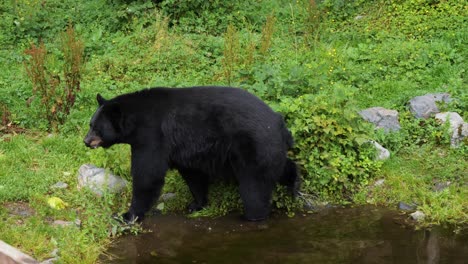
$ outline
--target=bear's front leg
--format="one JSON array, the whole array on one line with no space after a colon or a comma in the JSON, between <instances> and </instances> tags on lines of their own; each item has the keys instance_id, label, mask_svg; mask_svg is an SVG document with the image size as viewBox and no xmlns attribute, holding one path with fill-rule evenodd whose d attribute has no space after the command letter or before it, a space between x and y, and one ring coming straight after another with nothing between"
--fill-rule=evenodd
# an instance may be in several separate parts
<instances>
[{"instance_id":1,"label":"bear's front leg","mask_svg":"<svg viewBox=\"0 0 468 264\"><path fill-rule=\"evenodd\" d=\"M128 222L141 221L143 220L145 213L149 211L155 201L160 195L161 190L164 184L164 180L167 169L167 164L162 159L158 157L157 152L143 149L136 149L132 147L132 174L133 182L132 199L130 209L123 216L124 221Z\"/></svg>"},{"instance_id":2,"label":"bear's front leg","mask_svg":"<svg viewBox=\"0 0 468 264\"><path fill-rule=\"evenodd\" d=\"M142 221L146 212L150 210L154 202L159 196L162 188L164 184L164 178L160 179L143 180L133 177L133 188L131 205L128 211L123 216L124 221L130 223L135 221Z\"/></svg>"},{"instance_id":3,"label":"bear's front leg","mask_svg":"<svg viewBox=\"0 0 468 264\"><path fill-rule=\"evenodd\" d=\"M178 169L179 172L187 184L191 192L194 199L189 205L187 209L191 213L201 210L206 206L207 202L208 189L209 181L209 176L201 172L196 170L186 169Z\"/></svg>"}]
</instances>

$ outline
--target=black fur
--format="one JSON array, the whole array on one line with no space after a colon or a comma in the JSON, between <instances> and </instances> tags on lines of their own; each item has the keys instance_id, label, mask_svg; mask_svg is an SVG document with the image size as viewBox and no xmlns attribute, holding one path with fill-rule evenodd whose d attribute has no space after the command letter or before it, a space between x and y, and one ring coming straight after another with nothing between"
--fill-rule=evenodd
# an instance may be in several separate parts
<instances>
[{"instance_id":1,"label":"black fur","mask_svg":"<svg viewBox=\"0 0 468 264\"><path fill-rule=\"evenodd\" d=\"M188 185L195 200L189 205L189 210L199 210L207 204L208 185L212 177L233 177L237 180L244 207L244 215L249 220L261 220L266 218L270 212L271 194L276 183L284 184L294 193L298 185L299 180L294 162L287 158L287 150L292 147L293 141L290 133L286 128L282 116L274 112L261 100L245 91L237 88L223 87L194 87L190 88L154 88L123 95L107 100L98 95L99 108L91 119L90 130L84 141L88 147L109 147L114 144L123 143L131 145L132 159L133 195L130 209L124 216L125 220L131 220L137 217L141 220L160 194L166 172L170 167L178 170Z\"/></svg>"}]
</instances>

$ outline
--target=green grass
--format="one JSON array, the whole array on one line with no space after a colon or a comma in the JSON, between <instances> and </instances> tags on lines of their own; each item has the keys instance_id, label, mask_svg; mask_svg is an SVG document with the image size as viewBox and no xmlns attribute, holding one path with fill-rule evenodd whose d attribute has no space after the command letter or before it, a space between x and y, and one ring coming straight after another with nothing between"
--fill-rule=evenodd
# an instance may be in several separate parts
<instances>
[{"instance_id":1,"label":"green grass","mask_svg":"<svg viewBox=\"0 0 468 264\"><path fill-rule=\"evenodd\" d=\"M125 207L125 202L129 197L125 196L107 194L98 198L87 190L77 191L77 168L82 164L92 160L92 153L84 148L76 147L82 144L79 137L65 137L58 135L37 134L35 135L17 135L6 140L4 135L0 148L2 167L0 174L1 183L0 192L0 201L5 205L13 205L20 201L27 202L34 213L26 218L13 215L7 210L2 207L1 214L5 221L0 222L0 231L3 240L25 250L35 258L42 259L49 257L53 250L57 247L64 263L72 263L76 261L84 263L93 263L104 247L109 241L109 228L117 223L112 222L111 215ZM58 197L70 205L62 210L51 209L46 202L49 197ZM55 227L50 224L55 220L74 221L80 219L84 225L80 227ZM65 190L55 190L50 187L58 181L66 182L70 186Z\"/></svg>"},{"instance_id":2,"label":"green grass","mask_svg":"<svg viewBox=\"0 0 468 264\"><path fill-rule=\"evenodd\" d=\"M397 156L393 157L384 164L378 177L386 180L384 184L365 191L356 197L365 197L367 203L395 206L400 202L404 202L408 204L416 204L418 208L426 214L425 225L442 224L449 224L463 228L468 222L468 202L467 198L468 192L467 184L468 166L466 161L468 157L466 147L462 149L452 150L431 146L411 146L400 151ZM437 183L445 183L450 182L448 187L440 191L436 191L435 187Z\"/></svg>"},{"instance_id":3,"label":"green grass","mask_svg":"<svg viewBox=\"0 0 468 264\"><path fill-rule=\"evenodd\" d=\"M358 108L380 106L400 110L401 133L371 135L392 151L392 158L383 163L379 171L361 175L357 181L348 181L350 176L336 175L346 186L348 202L379 204L394 207L400 201L416 204L427 216L423 225L446 224L467 226L467 146L450 150L445 129L432 121L421 122L413 119L407 108L407 101L415 96L435 92L448 92L457 100L443 109L458 112L468 121L468 93L466 75L468 53L467 4L460 0L438 1L413 0L383 1L352 1L330 0L319 1L318 9L306 8L310 0L290 1L240 1L234 2L212 1L210 6L203 5L205 1L187 1L176 9L172 8L173 0L164 0L160 6L148 1L118 1L96 0L83 2L50 0L46 1L5 1L0 6L3 15L0 26L0 122L5 117L7 123L0 125L0 238L41 260L46 259L58 247L61 263L94 263L116 233L126 230L111 219L111 215L127 210L130 190L121 195L106 194L99 198L84 190L77 190L77 172L80 165L90 162L131 180L129 146L115 146L108 150L88 150L82 143L90 118L96 107L96 92L109 97L151 86L230 85L242 87L254 93L287 116L290 128L299 132L298 125L314 118L313 110L334 100L324 100L317 105L296 109L287 104L301 97L326 98L343 88L354 92L351 99ZM85 45L85 66L82 74L81 91L67 120L57 131L49 135L47 121L40 113L41 100L33 96L32 85L24 69L24 64L29 59L23 52L41 38L49 51L48 69L52 74L60 72L62 56L57 38L70 22ZM198 215L216 215L240 208L235 188L218 186L210 192L213 197L222 197ZM182 210L190 199L189 191L177 174L170 172L164 191L177 193L177 198L164 204L164 211ZM7 207L18 203L25 204L35 212L27 218L13 215ZM298 154L306 150L311 134L304 134L294 151L297 159L306 160ZM46 200L56 196L70 205L64 209L56 210L49 207ZM54 227L49 224L55 220L74 221L81 219L81 227ZM326 190L333 189L334 184L307 189L313 191L312 196L326 197ZM227 24L236 32L229 41L234 53L225 53ZM433 192L432 187L436 181L450 181L452 185L440 192ZM275 204L287 209L296 208L287 200L283 200L280 192L274 199ZM347 152L332 148L336 157L343 153L354 155L354 145L342 142ZM351 166L349 172L357 173L358 168L350 158L345 162L332 161L340 166ZM386 179L382 187L359 187L380 178ZM58 181L66 182L69 186L66 190L55 190L50 187ZM267 17L275 16L274 26L262 33ZM23 133L5 130L8 125L22 128ZM338 122L347 117L329 109ZM323 115L323 125L331 121L331 116ZM319 178L319 173L309 171L305 175ZM334 146L333 139L322 144ZM351 118L350 109L341 109ZM260 50L269 43L267 53ZM202 17L191 11L200 10Z\"/></svg>"}]
</instances>

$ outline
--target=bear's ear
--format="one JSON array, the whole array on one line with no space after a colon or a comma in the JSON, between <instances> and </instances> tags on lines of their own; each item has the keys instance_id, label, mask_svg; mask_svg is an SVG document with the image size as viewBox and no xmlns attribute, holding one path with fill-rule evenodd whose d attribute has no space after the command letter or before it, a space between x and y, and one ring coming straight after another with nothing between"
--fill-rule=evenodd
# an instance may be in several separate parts
<instances>
[{"instance_id":1,"label":"bear's ear","mask_svg":"<svg viewBox=\"0 0 468 264\"><path fill-rule=\"evenodd\" d=\"M110 118L110 120L113 125L115 130L120 131L122 128L123 117L122 112L120 106L116 103L108 103L110 104L106 104L105 109L104 108L103 111L105 110L106 115Z\"/></svg>"},{"instance_id":2,"label":"bear's ear","mask_svg":"<svg viewBox=\"0 0 468 264\"><path fill-rule=\"evenodd\" d=\"M96 97L97 101L100 107L102 105L106 102L106 99L105 99L98 93Z\"/></svg>"}]
</instances>

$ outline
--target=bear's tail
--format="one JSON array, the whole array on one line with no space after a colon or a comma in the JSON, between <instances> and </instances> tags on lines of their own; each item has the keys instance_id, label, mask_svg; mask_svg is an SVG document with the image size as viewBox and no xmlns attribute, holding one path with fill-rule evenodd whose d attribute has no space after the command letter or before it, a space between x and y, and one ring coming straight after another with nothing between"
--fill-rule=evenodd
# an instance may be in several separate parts
<instances>
[{"instance_id":1,"label":"bear's tail","mask_svg":"<svg viewBox=\"0 0 468 264\"><path fill-rule=\"evenodd\" d=\"M301 183L296 164L289 158L287 158L283 173L279 181L280 184L286 186L288 191L291 195L295 196L299 193L300 183Z\"/></svg>"}]
</instances>

